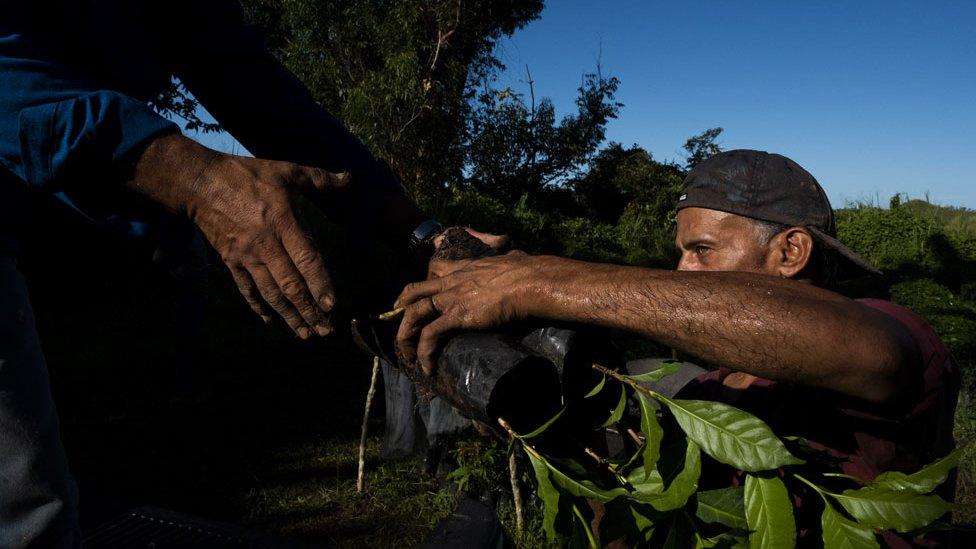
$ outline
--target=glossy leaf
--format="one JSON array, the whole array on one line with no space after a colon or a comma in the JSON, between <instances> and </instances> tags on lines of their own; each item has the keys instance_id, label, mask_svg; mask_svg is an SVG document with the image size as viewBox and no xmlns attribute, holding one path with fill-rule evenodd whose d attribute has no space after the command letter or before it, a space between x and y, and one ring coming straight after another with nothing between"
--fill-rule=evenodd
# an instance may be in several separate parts
<instances>
[{"instance_id":1,"label":"glossy leaf","mask_svg":"<svg viewBox=\"0 0 976 549\"><path fill-rule=\"evenodd\" d=\"M790 548L794 546L796 537L796 528L792 510L794 510L785 485L779 477L762 477L749 474L745 478L744 500L746 520L750 531L749 546L753 549L771 549Z\"/></svg>"},{"instance_id":2,"label":"glossy leaf","mask_svg":"<svg viewBox=\"0 0 976 549\"><path fill-rule=\"evenodd\" d=\"M744 498L744 487L731 487L727 488L697 492L697 507L696 514L703 522L721 524L737 530L749 530L745 515Z\"/></svg>"},{"instance_id":3,"label":"glossy leaf","mask_svg":"<svg viewBox=\"0 0 976 549\"><path fill-rule=\"evenodd\" d=\"M520 435L517 436L522 439L530 439L536 437L544 432L554 423L561 417L564 412L565 412L566 408L561 408L559 412L540 426L526 434Z\"/></svg>"},{"instance_id":4,"label":"glossy leaf","mask_svg":"<svg viewBox=\"0 0 976 549\"><path fill-rule=\"evenodd\" d=\"M650 475L645 477L641 468L630 473L627 479L635 491L629 494L630 498L650 505L658 511L667 511L683 507L688 500L696 491L701 470L700 449L692 440L686 438L686 444L671 444Z\"/></svg>"},{"instance_id":5,"label":"glossy leaf","mask_svg":"<svg viewBox=\"0 0 976 549\"><path fill-rule=\"evenodd\" d=\"M558 513L559 505L559 493L553 485L550 478L549 469L541 457L538 457L531 452L526 452L532 464L537 483L537 494L542 501L543 505L543 528L547 538L551 541L555 539L555 521Z\"/></svg>"},{"instance_id":6,"label":"glossy leaf","mask_svg":"<svg viewBox=\"0 0 976 549\"><path fill-rule=\"evenodd\" d=\"M637 394L641 412L641 430L644 436L645 440L644 444L641 450L645 477L651 474L660 456L660 445L664 435L663 431L656 417L656 410L650 398L643 394L639 393Z\"/></svg>"},{"instance_id":7,"label":"glossy leaf","mask_svg":"<svg viewBox=\"0 0 976 549\"><path fill-rule=\"evenodd\" d=\"M896 530L900 532L907 532L927 525L951 510L952 506L937 495L921 495L909 490L893 490L882 488L867 487L855 490L848 490L840 494L830 494L859 522L871 528Z\"/></svg>"},{"instance_id":8,"label":"glossy leaf","mask_svg":"<svg viewBox=\"0 0 976 549\"><path fill-rule=\"evenodd\" d=\"M915 473L907 474L900 472L887 472L881 474L868 484L872 488L897 490L908 490L922 494L930 492L943 483L948 477L952 469L957 465L962 453L963 448L958 448L946 456L927 465Z\"/></svg>"},{"instance_id":9,"label":"glossy leaf","mask_svg":"<svg viewBox=\"0 0 976 549\"><path fill-rule=\"evenodd\" d=\"M626 386L620 383L620 396L617 403L610 416L602 426L606 427L616 423L621 419L626 408L627 400Z\"/></svg>"},{"instance_id":10,"label":"glossy leaf","mask_svg":"<svg viewBox=\"0 0 976 549\"><path fill-rule=\"evenodd\" d=\"M804 463L792 455L768 426L755 416L726 404L711 401L671 399L662 398L685 433L707 453L718 461L745 471L754 472L774 469L786 465Z\"/></svg>"},{"instance_id":11,"label":"glossy leaf","mask_svg":"<svg viewBox=\"0 0 976 549\"><path fill-rule=\"evenodd\" d=\"M825 549L876 549L880 547L874 532L869 528L848 519L835 510L830 504L825 504L824 510L822 514L822 536Z\"/></svg>"},{"instance_id":12,"label":"glossy leaf","mask_svg":"<svg viewBox=\"0 0 976 549\"><path fill-rule=\"evenodd\" d=\"M618 497L626 495L628 492L624 487L617 487L610 489L605 489L601 488L591 481L587 480L577 480L570 477L565 474L551 464L546 462L551 474L552 481L560 488L566 492L574 496L592 499L605 503L610 501Z\"/></svg>"},{"instance_id":13,"label":"glossy leaf","mask_svg":"<svg viewBox=\"0 0 976 549\"><path fill-rule=\"evenodd\" d=\"M680 362L665 362L658 368L642 374L634 375L628 375L629 378L635 381L643 383L649 383L658 381L679 371L682 365Z\"/></svg>"}]
</instances>

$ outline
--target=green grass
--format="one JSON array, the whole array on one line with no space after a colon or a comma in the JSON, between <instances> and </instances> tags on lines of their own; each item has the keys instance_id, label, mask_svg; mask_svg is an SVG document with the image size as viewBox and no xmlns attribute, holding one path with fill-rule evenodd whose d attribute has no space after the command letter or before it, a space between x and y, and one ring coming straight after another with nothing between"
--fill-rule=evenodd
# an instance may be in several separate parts
<instances>
[{"instance_id":1,"label":"green grass","mask_svg":"<svg viewBox=\"0 0 976 549\"><path fill-rule=\"evenodd\" d=\"M363 493L356 493L355 475L358 444L353 441L335 441L305 446L281 455L278 463L270 472L291 479L286 482L273 482L252 488L244 497L244 506L248 509L247 522L262 529L279 532L291 538L312 542L336 544L346 547L374 547L395 545L416 546L439 520L449 514L455 503L454 491L441 488L436 481L422 474L419 460L379 462L379 438L370 438L367 447L367 470Z\"/></svg>"}]
</instances>

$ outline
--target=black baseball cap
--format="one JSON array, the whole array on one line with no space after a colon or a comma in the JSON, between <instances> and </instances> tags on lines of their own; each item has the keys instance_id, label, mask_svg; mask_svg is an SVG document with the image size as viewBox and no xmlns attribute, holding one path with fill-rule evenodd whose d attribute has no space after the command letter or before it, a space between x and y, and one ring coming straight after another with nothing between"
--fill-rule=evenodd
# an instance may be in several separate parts
<instances>
[{"instance_id":1,"label":"black baseball cap","mask_svg":"<svg viewBox=\"0 0 976 549\"><path fill-rule=\"evenodd\" d=\"M798 164L785 156L755 150L739 149L715 154L694 167L685 178L676 209L694 207L718 210L759 220L806 228L820 245L833 252L858 270L873 274L882 273L837 239L834 213L825 192L813 176Z\"/></svg>"}]
</instances>

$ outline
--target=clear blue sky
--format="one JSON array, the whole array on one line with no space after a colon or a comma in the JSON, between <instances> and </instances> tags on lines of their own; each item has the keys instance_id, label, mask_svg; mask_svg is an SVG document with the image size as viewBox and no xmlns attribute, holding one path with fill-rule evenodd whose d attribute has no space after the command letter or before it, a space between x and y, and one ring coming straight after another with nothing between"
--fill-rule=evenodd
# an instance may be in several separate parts
<instances>
[{"instance_id":1,"label":"clear blue sky","mask_svg":"<svg viewBox=\"0 0 976 549\"><path fill-rule=\"evenodd\" d=\"M886 201L894 192L929 198L934 202L976 208L976 98L976 2L903 1L813 2L771 1L674 1L670 2L551 0L540 18L501 43L497 54L508 67L497 84L525 92L525 65L530 67L537 95L552 97L560 114L570 113L582 73L592 71L599 57L605 74L621 78L618 99L626 105L607 131L609 139L646 148L660 160L681 159L684 139L714 125L726 128L719 142L726 148L756 148L788 155L816 175L837 208L854 199ZM234 146L228 135L203 138L209 144L226 149Z\"/></svg>"},{"instance_id":2,"label":"clear blue sky","mask_svg":"<svg viewBox=\"0 0 976 549\"><path fill-rule=\"evenodd\" d=\"M559 113L569 112L582 72L592 71L599 56L605 74L621 78L618 99L626 105L608 130L608 139L643 146L660 159L681 159L684 139L712 126L726 128L719 142L726 148L753 148L786 154L811 171L824 187L836 208L849 200L881 198L900 192L919 198L927 192L933 201L976 209L976 1L844 1L822 2L766 1L606 1L556 0L548 2L542 17L503 42L498 54L508 68L499 83L525 91L525 64L531 71L537 95L552 97Z\"/></svg>"}]
</instances>

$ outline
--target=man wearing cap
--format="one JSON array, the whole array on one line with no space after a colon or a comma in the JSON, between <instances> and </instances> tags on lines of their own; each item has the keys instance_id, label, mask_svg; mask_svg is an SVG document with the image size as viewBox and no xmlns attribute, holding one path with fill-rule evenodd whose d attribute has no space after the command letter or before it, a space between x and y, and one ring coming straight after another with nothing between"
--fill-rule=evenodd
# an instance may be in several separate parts
<instances>
[{"instance_id":1,"label":"man wearing cap","mask_svg":"<svg viewBox=\"0 0 976 549\"><path fill-rule=\"evenodd\" d=\"M416 357L429 373L439 338L452 331L488 328L527 318L587 323L636 333L667 345L714 368L692 379L680 392L682 397L721 400L757 414L781 435L799 435L838 458L845 473L868 479L885 470L912 470L949 452L953 445L951 429L959 382L958 366L933 330L917 315L898 305L875 299L853 300L827 289L836 272L878 271L836 239L833 212L824 192L811 174L785 156L750 150L734 150L715 155L688 173L678 203L676 244L682 256L675 271L590 263L549 256L510 255L436 265L440 277L407 286L397 302L407 308L397 341L405 357ZM818 516L806 517L802 504L797 516L799 525L819 524Z\"/></svg>"}]
</instances>

